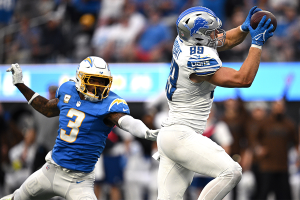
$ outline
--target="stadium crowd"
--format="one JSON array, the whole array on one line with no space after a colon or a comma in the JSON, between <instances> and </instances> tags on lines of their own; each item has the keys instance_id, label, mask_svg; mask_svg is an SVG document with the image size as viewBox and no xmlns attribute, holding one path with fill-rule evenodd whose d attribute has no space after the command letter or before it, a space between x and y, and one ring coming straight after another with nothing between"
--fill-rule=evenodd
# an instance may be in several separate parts
<instances>
[{"instance_id":1,"label":"stadium crowd","mask_svg":"<svg viewBox=\"0 0 300 200\"><path fill-rule=\"evenodd\" d=\"M298 0L156 0L10 0L0 0L0 64L23 63L75 63L90 55L100 56L108 62L167 62L171 61L173 40L176 35L175 23L179 14L188 7L200 5L208 7L220 17L226 30L242 24L249 10L254 4L263 9L271 11L277 18L278 25L272 41L263 46L262 62L300 61L300 6ZM249 200L265 199L283 195L287 199L300 200L300 161L295 148L299 143L299 131L296 122L287 115L284 99L272 102L243 102L238 98L216 103L211 123L212 127L207 127L206 134L223 147L243 168L243 179L236 189L229 194L225 199ZM96 175L95 190L99 199L124 200L156 200L157 196L156 178L158 163L150 157L157 148L155 142L140 140L115 127L108 137L106 149L96 166ZM12 112L7 112L0 102L0 140L1 144L0 165L0 197L10 193L20 186L27 177L44 163L44 157L53 146L57 135L58 118L49 119L44 118L26 104L15 107ZM168 110L165 99L159 96L155 101L145 103L141 118L149 128L160 128L160 122L165 117ZM223 62L241 62L246 58L251 41L250 36L246 41L229 51L219 53ZM186 193L185 200L194 199L206 182L205 178L197 176ZM49 99L53 98L57 87L52 85L49 89ZM213 138L219 134L223 135L222 139ZM278 155L278 148L285 150ZM291 141L293 145L288 150Z\"/></svg>"},{"instance_id":2,"label":"stadium crowd","mask_svg":"<svg viewBox=\"0 0 300 200\"><path fill-rule=\"evenodd\" d=\"M75 63L90 55L100 56L109 62L169 62L171 55L172 43L176 33L175 23L179 14L188 7L199 5L209 7L222 20L225 31L241 24L245 18L248 11L254 4L265 10L271 11L276 16L278 23L277 29L271 43L265 44L261 61L273 62L280 61L299 61L300 39L299 0L253 0L249 1L227 0L106 0L28 0L24 1L12 0L2 0L0 6L0 39L1 43L0 54L0 62L8 64L16 62L25 63ZM251 40L249 35L249 39L226 53L219 53L223 62L239 62L245 60Z\"/></svg>"}]
</instances>

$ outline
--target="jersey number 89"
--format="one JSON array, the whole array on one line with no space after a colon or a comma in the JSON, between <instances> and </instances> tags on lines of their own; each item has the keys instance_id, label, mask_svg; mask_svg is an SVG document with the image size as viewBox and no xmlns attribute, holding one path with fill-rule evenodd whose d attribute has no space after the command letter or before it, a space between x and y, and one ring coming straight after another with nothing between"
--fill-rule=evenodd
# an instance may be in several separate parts
<instances>
[{"instance_id":1,"label":"jersey number 89","mask_svg":"<svg viewBox=\"0 0 300 200\"><path fill-rule=\"evenodd\" d=\"M197 54L203 54L204 47L203 49L203 47L199 47L198 45L198 47L194 46L192 47L190 47L190 55Z\"/></svg>"},{"instance_id":2,"label":"jersey number 89","mask_svg":"<svg viewBox=\"0 0 300 200\"><path fill-rule=\"evenodd\" d=\"M85 113L71 108L68 112L67 117L72 118L74 117L72 116L76 116L76 117L75 121L69 121L67 126L72 129L68 135L64 129L62 129L60 131L60 138L65 141L69 143L72 143L76 141L78 133L79 133L79 127L81 126L82 122L83 121L85 117Z\"/></svg>"}]
</instances>

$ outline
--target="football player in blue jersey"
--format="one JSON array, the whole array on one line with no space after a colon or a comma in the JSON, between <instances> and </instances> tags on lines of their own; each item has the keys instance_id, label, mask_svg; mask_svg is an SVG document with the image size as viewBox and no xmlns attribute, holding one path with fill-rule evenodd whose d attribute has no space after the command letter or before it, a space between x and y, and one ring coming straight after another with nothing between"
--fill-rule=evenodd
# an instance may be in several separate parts
<instances>
[{"instance_id":1,"label":"football player in blue jersey","mask_svg":"<svg viewBox=\"0 0 300 200\"><path fill-rule=\"evenodd\" d=\"M112 76L108 64L101 58L91 56L82 61L79 65L76 72L76 80L66 82L60 86L56 93L56 98L52 100L48 100L33 91L25 85L22 79L22 70L18 64L13 64L7 71L12 72L13 80L13 84L18 88L28 101L28 103L35 109L47 117L59 116L59 127L55 145L46 157L46 162L43 167L34 173L12 194L0 199L3 200L37 200L48 199L54 196L60 196L69 200L77 200L81 199L90 200L96 200L93 184L95 178L94 171L94 167L100 155L105 147L106 138L115 125L137 137L155 141L159 130L149 130L143 122L129 115L129 108L126 101L110 90L112 83Z\"/></svg>"}]
</instances>

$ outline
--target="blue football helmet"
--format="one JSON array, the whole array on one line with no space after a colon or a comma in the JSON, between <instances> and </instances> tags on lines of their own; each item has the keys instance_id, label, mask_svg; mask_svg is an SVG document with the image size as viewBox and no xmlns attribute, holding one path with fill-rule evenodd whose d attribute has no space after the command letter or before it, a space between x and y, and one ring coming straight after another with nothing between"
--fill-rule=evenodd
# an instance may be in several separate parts
<instances>
[{"instance_id":1,"label":"blue football helmet","mask_svg":"<svg viewBox=\"0 0 300 200\"><path fill-rule=\"evenodd\" d=\"M186 10L178 17L176 24L177 30L179 37L183 40L185 44L190 45L206 46L215 48L223 46L225 41L226 36L226 32L221 28L222 24L221 20L216 16L214 12L209 9L205 7L197 6L199 7L193 7ZM221 36L215 35L215 30L217 30L218 34L224 34Z\"/></svg>"}]
</instances>

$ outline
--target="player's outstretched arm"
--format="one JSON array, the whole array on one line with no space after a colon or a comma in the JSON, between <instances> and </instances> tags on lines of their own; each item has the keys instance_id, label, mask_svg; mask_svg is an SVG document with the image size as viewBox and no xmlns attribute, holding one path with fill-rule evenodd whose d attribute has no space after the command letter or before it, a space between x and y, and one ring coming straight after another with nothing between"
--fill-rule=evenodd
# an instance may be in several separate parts
<instances>
[{"instance_id":1,"label":"player's outstretched arm","mask_svg":"<svg viewBox=\"0 0 300 200\"><path fill-rule=\"evenodd\" d=\"M10 68L5 71L10 72L12 72L13 78L13 84L17 87L27 100L29 104L33 106L33 108L42 114L48 117L51 117L58 116L60 112L58 107L57 106L59 100L57 99L49 100L41 96L33 91L25 85L23 79L22 70L18 63L12 65Z\"/></svg>"},{"instance_id":2,"label":"player's outstretched arm","mask_svg":"<svg viewBox=\"0 0 300 200\"><path fill-rule=\"evenodd\" d=\"M194 81L192 78L197 78L211 83L218 86L225 87L233 88L235 87L239 88L246 87L250 87L254 79L258 69L260 63L261 51L260 49L256 48L250 48L248 56L244 62L242 66L239 71L238 71L234 69L225 67L221 67L218 71L216 71L214 75L200 77L191 76L191 80Z\"/></svg>"},{"instance_id":3,"label":"player's outstretched arm","mask_svg":"<svg viewBox=\"0 0 300 200\"><path fill-rule=\"evenodd\" d=\"M141 120L133 118L132 116L124 114L125 113L111 113L106 116L105 120L107 120L113 124L126 131L137 137L142 138L153 141L157 141L156 140L159 130L150 130Z\"/></svg>"},{"instance_id":4,"label":"player's outstretched arm","mask_svg":"<svg viewBox=\"0 0 300 200\"><path fill-rule=\"evenodd\" d=\"M261 55L261 50L263 45L269 38L273 36L273 25L271 25L271 19L266 20L266 16L264 16L255 30L253 30L249 24L249 28L252 39L252 43L247 57L240 69L238 71L231 68L222 67L212 75L208 76L198 76L194 74L190 75L190 79L195 82L207 81L215 85L225 87L250 87L255 77L259 67ZM270 27L268 28L269 24Z\"/></svg>"},{"instance_id":5,"label":"player's outstretched arm","mask_svg":"<svg viewBox=\"0 0 300 200\"><path fill-rule=\"evenodd\" d=\"M251 8L245 21L241 26L237 27L226 32L226 37L225 42L223 46L218 48L217 50L220 51L222 51L230 49L234 47L243 42L246 37L248 34L249 30L248 26L250 25L250 21L253 14L259 11L261 11L261 9L254 6L255 7Z\"/></svg>"}]
</instances>

